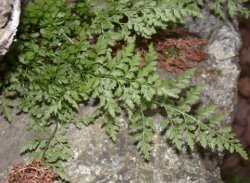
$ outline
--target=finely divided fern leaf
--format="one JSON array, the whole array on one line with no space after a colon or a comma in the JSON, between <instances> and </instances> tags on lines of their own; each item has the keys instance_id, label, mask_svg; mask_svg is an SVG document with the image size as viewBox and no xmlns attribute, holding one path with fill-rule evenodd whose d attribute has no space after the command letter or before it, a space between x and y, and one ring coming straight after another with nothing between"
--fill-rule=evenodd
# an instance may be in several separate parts
<instances>
[{"instance_id":1,"label":"finely divided fern leaf","mask_svg":"<svg viewBox=\"0 0 250 183\"><path fill-rule=\"evenodd\" d=\"M127 117L127 125L138 148L146 160L150 160L150 153L156 128L156 123L150 116L146 115L148 111L160 109L165 111L161 124L166 136L180 151L185 145L194 150L196 142L202 146L221 151L226 149L232 152L237 152L246 159L247 155L229 128L222 127L220 123L224 118L220 115L215 115L216 108L212 106L200 106L192 107L198 102L202 87L191 86L191 79L194 75L195 69L188 70L174 79L169 78L161 79L157 73L157 58L153 44L148 46L147 54L135 52L136 38L140 37L149 38L155 33L157 29L171 27L181 23L188 16L202 16L199 7L206 1L202 0L191 1L187 0L137 0L109 0L105 1L89 0L68 4L63 0L37 0L28 4L23 14L17 41L13 45L8 61L11 65L6 72L1 68L1 78L6 73L6 81L0 81L1 94L12 93L19 98L18 111L28 113L30 117L29 128L37 130L46 138L38 138L23 147L22 153L31 152L31 157L40 158L55 171L59 174L64 181L69 180L60 163L62 161L68 160L73 154L66 139L58 138L65 135L69 123L73 123L78 128L83 124L88 125L99 119L108 136L113 142L117 140L120 127L120 117ZM241 7L244 0L231 0L227 3L229 15L233 16L237 11L245 11ZM78 117L79 104L88 103L94 101L94 111L86 116ZM217 14L223 15L221 9L226 2L223 0L213 1L210 7ZM1 97L0 112L9 120L9 102ZM116 46L122 42L124 46ZM55 128L51 132L51 127Z\"/></svg>"},{"instance_id":2,"label":"finely divided fern leaf","mask_svg":"<svg viewBox=\"0 0 250 183\"><path fill-rule=\"evenodd\" d=\"M143 114L142 113L142 118L137 120L138 121L132 121L130 126L129 126L132 131L133 131L132 133L133 137L137 143L137 146L143 155L146 160L149 160L150 156L151 145L153 137L153 130L155 127L154 121L150 118L145 118Z\"/></svg>"}]
</instances>

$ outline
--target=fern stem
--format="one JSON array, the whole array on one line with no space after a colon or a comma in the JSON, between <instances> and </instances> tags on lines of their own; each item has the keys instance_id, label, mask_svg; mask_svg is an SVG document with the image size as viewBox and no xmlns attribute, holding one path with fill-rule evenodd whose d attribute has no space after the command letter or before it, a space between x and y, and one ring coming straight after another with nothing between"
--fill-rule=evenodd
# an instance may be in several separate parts
<instances>
[{"instance_id":1,"label":"fern stem","mask_svg":"<svg viewBox=\"0 0 250 183\"><path fill-rule=\"evenodd\" d=\"M121 80L125 81L129 83L135 82L140 84L141 85L145 84L146 85L152 86L152 84L148 83L144 82L146 83L141 83L136 80L132 79L128 79L123 77L114 77L111 75L100 74L96 74L89 72L83 72L85 73L93 76L94 77L103 78L101 79L106 78L108 78L114 80L119 83L119 80Z\"/></svg>"},{"instance_id":2,"label":"fern stem","mask_svg":"<svg viewBox=\"0 0 250 183\"><path fill-rule=\"evenodd\" d=\"M71 38L67 36L63 28L60 29L62 30L60 30L64 37L72 44L74 44L74 42Z\"/></svg>"},{"instance_id":3,"label":"fern stem","mask_svg":"<svg viewBox=\"0 0 250 183\"><path fill-rule=\"evenodd\" d=\"M46 153L52 140L55 136L56 133L58 129L59 124L59 120L58 122L57 120L55 128L50 136L47 141L47 143L44 150L42 157L42 160L45 160L46 159L45 155L46 157Z\"/></svg>"},{"instance_id":4,"label":"fern stem","mask_svg":"<svg viewBox=\"0 0 250 183\"><path fill-rule=\"evenodd\" d=\"M230 143L232 143L231 141L227 139L222 135L211 128L207 125L201 121L192 116L190 116L190 115L175 108L170 106L166 106L178 112L184 116L186 116L195 121L200 127L200 124L204 124L202 125L206 126L207 129L211 131L218 136L223 137L221 138L225 140L223 141L226 141Z\"/></svg>"},{"instance_id":5,"label":"fern stem","mask_svg":"<svg viewBox=\"0 0 250 183\"><path fill-rule=\"evenodd\" d=\"M153 101L155 102L153 103L159 104L157 105L163 106L167 108L170 108L175 111L179 113L184 116L188 117L194 121L197 122L198 126L200 126L200 124L204 124L202 125L206 126L207 129L211 131L218 136L222 137L223 140L228 142L231 143L232 143L231 141L227 139L222 135L211 128L207 125L201 121L190 115L184 112L182 112L182 111L168 105L168 106L165 105L161 103Z\"/></svg>"},{"instance_id":6,"label":"fern stem","mask_svg":"<svg viewBox=\"0 0 250 183\"><path fill-rule=\"evenodd\" d=\"M145 139L144 135L145 137L145 126L144 119L145 117L143 112L141 109L142 121L143 126L142 135L142 141L146 141L143 139Z\"/></svg>"}]
</instances>

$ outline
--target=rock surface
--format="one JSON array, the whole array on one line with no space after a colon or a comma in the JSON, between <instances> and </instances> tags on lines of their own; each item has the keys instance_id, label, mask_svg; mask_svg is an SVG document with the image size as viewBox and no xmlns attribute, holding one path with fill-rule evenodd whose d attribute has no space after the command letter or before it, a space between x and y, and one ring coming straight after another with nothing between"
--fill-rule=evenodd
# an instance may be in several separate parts
<instances>
[{"instance_id":1,"label":"rock surface","mask_svg":"<svg viewBox=\"0 0 250 183\"><path fill-rule=\"evenodd\" d=\"M152 156L149 162L145 162L133 144L133 140L128 135L125 124L125 120L121 119L123 126L118 138L118 142L114 144L109 140L105 133L97 122L95 125L85 128L84 132L76 131L73 127L69 132L70 141L75 153L75 158L64 164L66 170L72 178L73 183L81 182L88 183L116 183L120 182L127 183L196 183L220 183L219 170L214 168L217 166L217 160L211 161L207 164L203 163L207 160L200 160L199 155L195 153L191 155L183 152L179 154L171 147L166 144L166 143L160 135L155 135L153 148L152 152ZM88 113L93 109L90 107L84 107L85 112ZM157 114L154 120L159 121L161 117Z\"/></svg>"},{"instance_id":2,"label":"rock surface","mask_svg":"<svg viewBox=\"0 0 250 183\"><path fill-rule=\"evenodd\" d=\"M132 140L128 135L124 119L120 119L123 125L119 135L117 144L113 144L108 138L98 122L88 127L84 127L84 130L80 131L72 127L68 132L69 141L75 153L74 158L68 162L63 164L66 170L72 178L72 183L116 183L120 182L127 183L221 183L218 163L218 159L212 155L205 154L201 157L200 153L195 152L191 154L187 152L178 153L171 147L160 137L159 133L155 135L152 156L149 162L145 162L133 144ZM205 15L205 19L201 20L187 20L188 29L192 32L196 32L204 37L209 39L209 44L206 49L209 54L208 59L199 66L197 75L193 80L194 83L204 84L204 94L202 97L203 103L217 103L226 115L226 120L229 124L232 118L233 108L236 101L236 81L238 77L239 71L237 64L237 56L240 46L240 36L230 23L226 24L216 19L211 15ZM24 123L16 123L12 126L19 125L23 127L11 128L7 125L1 125L0 142L1 148L0 155L1 159L0 170L6 169L9 162L8 156L11 151L17 151L16 148L28 138L23 132L25 131ZM93 109L89 106L84 106L84 113L89 113ZM6 133L12 133L16 140L11 143L12 139L7 139L10 137ZM159 121L162 116L156 115L154 120ZM12 161L18 159L19 155L14 155ZM5 122L1 120L0 124ZM14 147L15 143L19 145Z\"/></svg>"},{"instance_id":3,"label":"rock surface","mask_svg":"<svg viewBox=\"0 0 250 183\"><path fill-rule=\"evenodd\" d=\"M20 150L23 144L29 140L33 139L35 134L31 132L26 131L25 125L28 118L24 115L13 116L12 121L13 119L13 123L11 123L11 124L6 121L0 116L0 168L0 183L9 165L13 163L24 161L25 157L20 157Z\"/></svg>"},{"instance_id":4,"label":"rock surface","mask_svg":"<svg viewBox=\"0 0 250 183\"><path fill-rule=\"evenodd\" d=\"M7 51L13 40L16 33L19 22L20 12L21 14L21 9L20 0L0 0L0 56L4 55Z\"/></svg>"},{"instance_id":5,"label":"rock surface","mask_svg":"<svg viewBox=\"0 0 250 183\"><path fill-rule=\"evenodd\" d=\"M238 31L234 28L233 24L227 22L223 22L217 19L213 16L208 13L209 12L204 11L204 15L205 19L197 20L193 23L189 19L186 27L187 27L189 31L195 33L201 37L209 40L208 46L204 49L208 53L208 57L206 61L201 63L197 70L197 74L195 78L193 78L194 83L202 84L204 86L204 90L202 100L205 103L214 103L220 106L222 111L225 115L225 123L230 124L232 123L234 116L234 109L237 103L237 83L240 71L239 63L239 59L238 55L242 44L240 35Z\"/></svg>"}]
</instances>

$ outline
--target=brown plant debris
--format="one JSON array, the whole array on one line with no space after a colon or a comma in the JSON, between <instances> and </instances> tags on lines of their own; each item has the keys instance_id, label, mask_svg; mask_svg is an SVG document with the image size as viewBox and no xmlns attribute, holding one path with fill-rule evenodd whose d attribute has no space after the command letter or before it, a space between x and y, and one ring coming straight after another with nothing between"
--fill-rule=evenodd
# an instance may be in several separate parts
<instances>
[{"instance_id":1,"label":"brown plant debris","mask_svg":"<svg viewBox=\"0 0 250 183\"><path fill-rule=\"evenodd\" d=\"M185 70L190 68L197 67L199 62L203 61L207 56L205 52L203 51L202 46L207 45L208 41L204 39L201 39L184 30L176 29L167 29L153 36L152 40L143 39L138 42L137 45L136 51L140 52L144 56L147 51L146 45L152 42L154 46L157 53L158 58L160 67L165 69L170 72L179 73ZM144 64L143 60L141 64Z\"/></svg>"},{"instance_id":2,"label":"brown plant debris","mask_svg":"<svg viewBox=\"0 0 250 183\"><path fill-rule=\"evenodd\" d=\"M196 37L190 33L183 30L174 29L170 30L165 30L162 34L167 34L171 36L165 36L165 38L161 35L155 38L153 42L156 50L158 53L158 58L160 62L160 67L164 68L168 71L172 72L179 73L189 68L195 67L199 64L198 63L206 59L206 53L202 50L202 46L207 45L208 41L207 40Z\"/></svg>"},{"instance_id":3,"label":"brown plant debris","mask_svg":"<svg viewBox=\"0 0 250 183\"><path fill-rule=\"evenodd\" d=\"M184 70L189 68L196 67L198 63L205 59L206 55L201 48L202 45L206 45L208 41L194 37L185 37L183 38L169 38L157 43L156 42L155 48L158 53L158 57L160 62L160 67L162 67L171 72L179 73L180 72Z\"/></svg>"},{"instance_id":4,"label":"brown plant debris","mask_svg":"<svg viewBox=\"0 0 250 183\"><path fill-rule=\"evenodd\" d=\"M29 163L25 165L23 164L13 164L9 167L8 171L8 175L7 180L1 183L52 183L57 177L58 179L58 174L57 174L53 172L47 167L45 165L43 162L37 159L34 159Z\"/></svg>"}]
</instances>

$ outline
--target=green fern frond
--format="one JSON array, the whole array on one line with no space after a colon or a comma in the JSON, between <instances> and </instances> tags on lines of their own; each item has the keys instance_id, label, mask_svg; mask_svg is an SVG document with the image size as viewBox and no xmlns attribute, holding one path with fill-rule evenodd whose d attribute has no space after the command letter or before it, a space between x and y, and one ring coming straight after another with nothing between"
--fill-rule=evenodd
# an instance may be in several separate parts
<instances>
[{"instance_id":1,"label":"green fern frond","mask_svg":"<svg viewBox=\"0 0 250 183\"><path fill-rule=\"evenodd\" d=\"M221 151L226 149L232 152L238 152L243 158L248 157L239 142L228 127L222 127L221 122L224 118L220 115L214 115L215 106L193 107L200 99L201 87L191 86L191 79L195 73L195 69L188 70L174 79L167 78L163 81L156 72L157 58L153 45L149 45L145 55L135 51L136 41L138 37L150 38L158 29L171 28L183 22L185 17L190 16L201 17L200 7L208 1L200 0L193 1L187 0L157 0L153 1L147 0L109 0L100 2L99 0L87 0L76 3L68 4L63 0L37 0L28 4L23 14L17 39L8 55L10 66L6 76L6 81L0 81L0 90L1 94L10 92L19 98L18 111L28 113L30 118L29 129L34 129L44 133L45 138L38 138L24 146L22 153L31 152L31 156L40 158L59 174L64 181L69 180L60 164L61 161L67 160L73 155L67 140L58 138L58 133L64 136L70 123L76 124L77 128L82 124L89 125L98 119L102 120L102 125L108 136L115 142L121 127L119 119L125 115L130 132L144 158L149 161L153 137L156 130L156 122L144 113L150 110L161 109L165 110L164 120L160 123L165 130L165 135L180 151L185 145L194 150L196 142L202 146ZM229 16L234 16L237 12L246 10L242 7L244 0L230 0L226 5ZM78 118L79 104L88 103L93 100L95 104L93 113ZM210 7L217 14L224 16L221 10L226 1L219 0L212 3ZM0 113L9 119L6 107L9 102L1 97L0 108ZM47 134L54 125L55 130ZM123 42L122 47L116 45Z\"/></svg>"}]
</instances>

